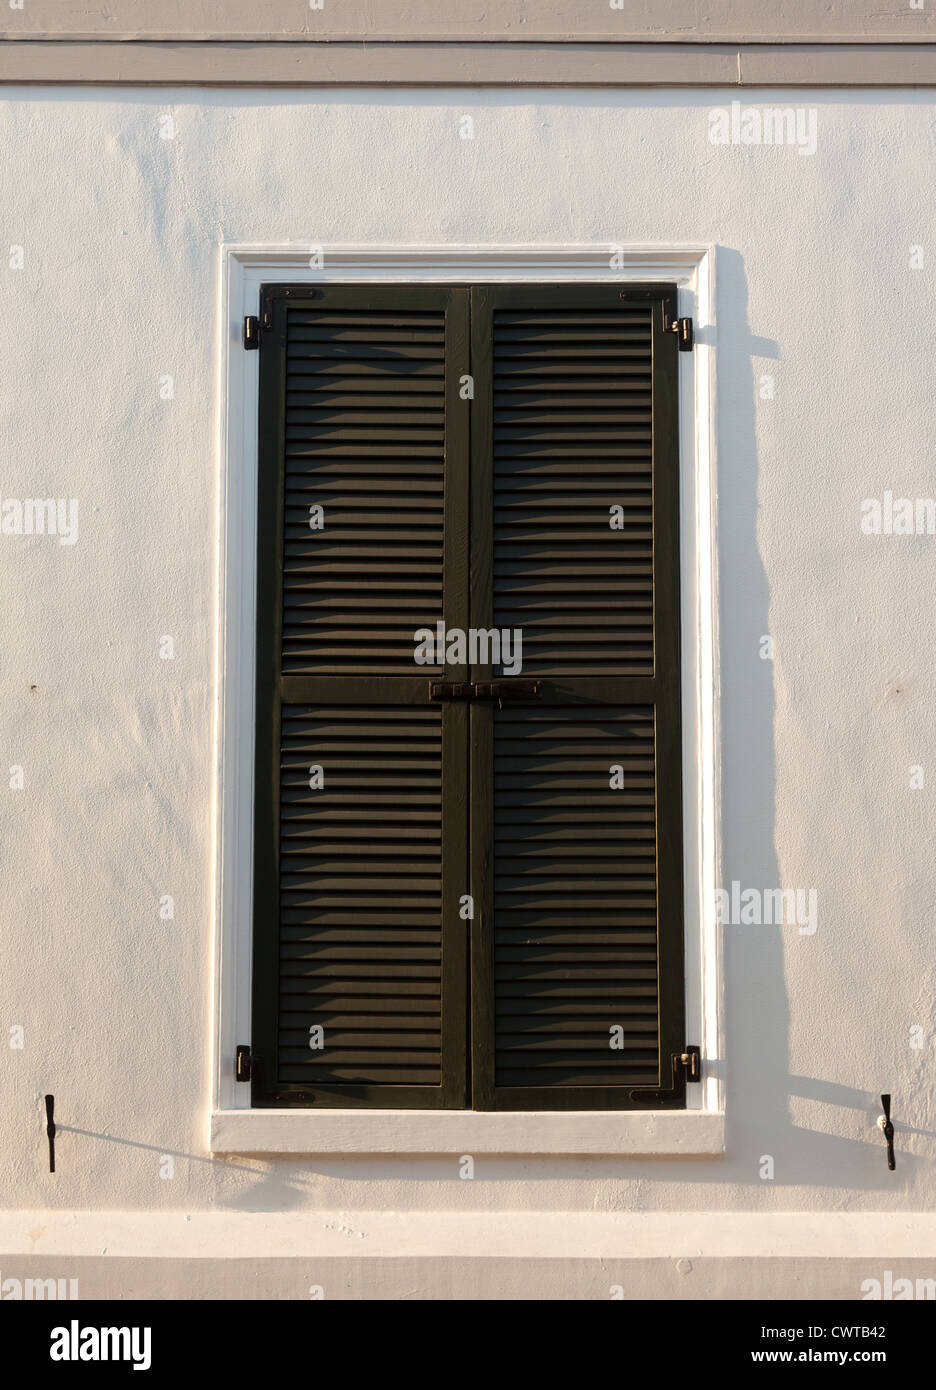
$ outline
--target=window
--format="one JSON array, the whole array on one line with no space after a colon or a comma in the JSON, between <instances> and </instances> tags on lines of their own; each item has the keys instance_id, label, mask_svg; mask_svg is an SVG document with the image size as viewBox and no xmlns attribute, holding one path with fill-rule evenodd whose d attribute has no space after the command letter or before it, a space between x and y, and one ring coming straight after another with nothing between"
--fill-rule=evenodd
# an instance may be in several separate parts
<instances>
[{"instance_id":1,"label":"window","mask_svg":"<svg viewBox=\"0 0 936 1390\"><path fill-rule=\"evenodd\" d=\"M261 310L252 1077L253 1105L512 1110L682 1108L685 1076L670 1060L684 1048L676 335L663 329L675 316L676 288L602 285L443 286L263 285Z\"/></svg>"}]
</instances>

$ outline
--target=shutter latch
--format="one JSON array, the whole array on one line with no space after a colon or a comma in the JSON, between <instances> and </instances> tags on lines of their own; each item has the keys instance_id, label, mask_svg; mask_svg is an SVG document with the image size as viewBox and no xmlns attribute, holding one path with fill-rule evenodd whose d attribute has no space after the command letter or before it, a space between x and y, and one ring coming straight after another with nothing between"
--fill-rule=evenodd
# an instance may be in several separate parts
<instances>
[{"instance_id":1,"label":"shutter latch","mask_svg":"<svg viewBox=\"0 0 936 1390\"><path fill-rule=\"evenodd\" d=\"M434 681L429 684L429 698L433 701L443 701L465 699L470 697L470 685L466 682Z\"/></svg>"},{"instance_id":2,"label":"shutter latch","mask_svg":"<svg viewBox=\"0 0 936 1390\"><path fill-rule=\"evenodd\" d=\"M54 1097L51 1093L44 1096L47 1122L46 1127L49 1149L49 1171L55 1173L55 1148L56 1126L54 1120Z\"/></svg>"},{"instance_id":3,"label":"shutter latch","mask_svg":"<svg viewBox=\"0 0 936 1390\"><path fill-rule=\"evenodd\" d=\"M543 681L535 680L510 679L471 683L444 681L431 681L429 687L429 697L431 701L444 701L464 699L485 700L496 700L502 709L504 702L513 699L529 699L539 697Z\"/></svg>"},{"instance_id":4,"label":"shutter latch","mask_svg":"<svg viewBox=\"0 0 936 1390\"><path fill-rule=\"evenodd\" d=\"M895 1130L891 1117L891 1094L881 1094L882 1114L877 1121L883 1132L887 1147L887 1158L889 1171L895 1170L894 1136Z\"/></svg>"},{"instance_id":5,"label":"shutter latch","mask_svg":"<svg viewBox=\"0 0 936 1390\"><path fill-rule=\"evenodd\" d=\"M677 334L678 346L679 350L684 352L692 350L694 344L693 321L691 317L685 317L670 319L667 306L663 304L663 331Z\"/></svg>"},{"instance_id":6,"label":"shutter latch","mask_svg":"<svg viewBox=\"0 0 936 1390\"><path fill-rule=\"evenodd\" d=\"M249 315L244 318L243 327L243 346L245 350L255 350L260 348L260 321L258 317L253 315Z\"/></svg>"},{"instance_id":7,"label":"shutter latch","mask_svg":"<svg viewBox=\"0 0 936 1390\"><path fill-rule=\"evenodd\" d=\"M235 1079L239 1082L250 1082L252 1075L252 1060L251 1050L248 1045L238 1045L236 1049L235 1072Z\"/></svg>"},{"instance_id":8,"label":"shutter latch","mask_svg":"<svg viewBox=\"0 0 936 1390\"><path fill-rule=\"evenodd\" d=\"M471 690L472 698L482 700L497 700L499 707L503 709L505 701L515 699L529 699L538 698L541 692L542 680L520 680L511 678L507 679L472 683Z\"/></svg>"}]
</instances>

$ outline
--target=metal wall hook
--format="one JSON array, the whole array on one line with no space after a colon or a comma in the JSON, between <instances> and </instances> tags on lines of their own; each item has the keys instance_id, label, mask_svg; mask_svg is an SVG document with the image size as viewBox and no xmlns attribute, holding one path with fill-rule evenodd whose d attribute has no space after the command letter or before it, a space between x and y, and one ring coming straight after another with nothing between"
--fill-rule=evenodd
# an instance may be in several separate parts
<instances>
[{"instance_id":1,"label":"metal wall hook","mask_svg":"<svg viewBox=\"0 0 936 1390\"><path fill-rule=\"evenodd\" d=\"M48 1093L45 1097L46 1120L47 1119L46 1129L49 1145L49 1154L50 1172L55 1173L55 1151L54 1146L55 1142L56 1128L54 1121L54 1096Z\"/></svg>"},{"instance_id":2,"label":"metal wall hook","mask_svg":"<svg viewBox=\"0 0 936 1390\"><path fill-rule=\"evenodd\" d=\"M883 1113L878 1120L878 1125L883 1131L887 1146L888 1167L891 1171L895 1170L894 1135L895 1131L890 1116L890 1108L891 1098L890 1094L882 1094L881 1099Z\"/></svg>"}]
</instances>

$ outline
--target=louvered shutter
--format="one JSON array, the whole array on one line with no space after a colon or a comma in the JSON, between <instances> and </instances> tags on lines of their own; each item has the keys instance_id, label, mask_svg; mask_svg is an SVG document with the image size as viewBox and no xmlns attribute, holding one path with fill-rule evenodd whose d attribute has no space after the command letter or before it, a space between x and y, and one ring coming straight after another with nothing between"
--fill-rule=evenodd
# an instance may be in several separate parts
<instances>
[{"instance_id":1,"label":"louvered shutter","mask_svg":"<svg viewBox=\"0 0 936 1390\"><path fill-rule=\"evenodd\" d=\"M456 703L432 704L427 693L431 676L466 680L467 668L419 666L413 661L416 629L467 625L467 403L459 397L458 376L468 370L468 291L445 288L276 285L262 290L255 815L253 1102L258 1105L463 1106L466 1102L467 925L459 915L459 898L467 889L467 707Z\"/></svg>"},{"instance_id":2,"label":"louvered shutter","mask_svg":"<svg viewBox=\"0 0 936 1390\"><path fill-rule=\"evenodd\" d=\"M472 937L472 1086L476 1108L536 1109L685 1104L682 1068L673 1087L671 1055L684 1049L677 451L677 342L664 328L663 309L675 317L675 290L584 286L472 288L472 359L476 390L472 413L472 626L523 630L522 680L540 679L540 697L471 707L473 932ZM501 668L474 667L472 680L503 676Z\"/></svg>"}]
</instances>

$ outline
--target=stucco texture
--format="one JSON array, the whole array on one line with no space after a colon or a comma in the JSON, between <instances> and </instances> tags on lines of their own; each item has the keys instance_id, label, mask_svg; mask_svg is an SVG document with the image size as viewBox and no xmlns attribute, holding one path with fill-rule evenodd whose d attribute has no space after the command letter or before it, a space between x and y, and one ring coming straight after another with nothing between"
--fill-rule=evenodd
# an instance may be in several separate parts
<instances>
[{"instance_id":1,"label":"stucco texture","mask_svg":"<svg viewBox=\"0 0 936 1390\"><path fill-rule=\"evenodd\" d=\"M0 1047L0 1206L25 1209L226 1210L924 1210L934 1205L934 791L936 779L932 625L934 536L864 535L862 499L933 494L932 316L934 115L927 93L794 93L781 104L817 109L817 150L709 143L709 113L737 92L285 92L5 89L2 102L0 498L77 498L79 539L1 534L3 767L23 767L23 789L0 789L2 1033L23 1026L23 1048ZM219 455L219 244L223 243L715 243L720 652L723 877L749 886L817 888L819 931L737 925L724 928L728 1151L722 1158L479 1158L473 1181L460 1181L458 1158L219 1159L205 1152L212 1003L213 733ZM892 1092L899 1160L890 1174L876 1121L880 1091ZM41 1097L56 1094L57 1172L48 1174ZM745 105L776 105L778 94L745 92ZM22 246L22 269L7 269L7 246ZM459 138L464 113L474 116L474 139ZM173 637L175 657L160 659L162 637Z\"/></svg>"}]
</instances>

